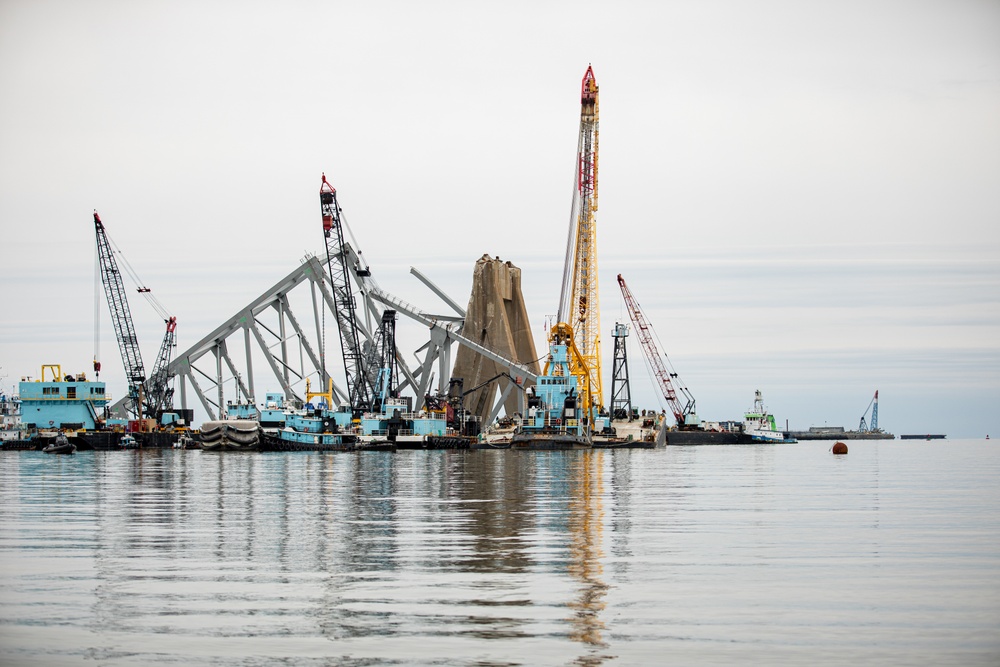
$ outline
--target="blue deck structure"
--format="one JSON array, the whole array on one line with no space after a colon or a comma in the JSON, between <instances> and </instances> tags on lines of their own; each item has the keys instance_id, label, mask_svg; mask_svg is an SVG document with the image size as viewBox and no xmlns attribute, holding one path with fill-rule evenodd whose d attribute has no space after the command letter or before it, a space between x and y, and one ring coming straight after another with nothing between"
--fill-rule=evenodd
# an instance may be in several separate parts
<instances>
[{"instance_id":1,"label":"blue deck structure","mask_svg":"<svg viewBox=\"0 0 1000 667\"><path fill-rule=\"evenodd\" d=\"M589 424L580 405L577 377L571 372L567 344L554 342L550 344L549 360L544 374L538 377L533 396L528 398L528 412L512 439L512 446L516 449L564 449L589 448L591 444Z\"/></svg>"},{"instance_id":2,"label":"blue deck structure","mask_svg":"<svg viewBox=\"0 0 1000 667\"><path fill-rule=\"evenodd\" d=\"M104 382L88 381L85 374L63 375L60 365L49 364L41 367L41 380L22 380L19 385L21 404L22 422L28 430L94 430L103 419L102 414L111 397ZM46 381L46 370L52 376Z\"/></svg>"}]
</instances>

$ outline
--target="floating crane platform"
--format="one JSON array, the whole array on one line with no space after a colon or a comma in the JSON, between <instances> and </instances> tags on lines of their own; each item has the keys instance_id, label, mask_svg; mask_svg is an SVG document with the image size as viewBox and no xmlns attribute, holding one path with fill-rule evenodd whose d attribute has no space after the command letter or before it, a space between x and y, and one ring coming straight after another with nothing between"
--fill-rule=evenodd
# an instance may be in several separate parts
<instances>
[{"instance_id":1,"label":"floating crane platform","mask_svg":"<svg viewBox=\"0 0 1000 667\"><path fill-rule=\"evenodd\" d=\"M895 438L894 434L883 431L846 431L841 427L812 427L806 431L790 431L789 435L799 440L891 440Z\"/></svg>"}]
</instances>

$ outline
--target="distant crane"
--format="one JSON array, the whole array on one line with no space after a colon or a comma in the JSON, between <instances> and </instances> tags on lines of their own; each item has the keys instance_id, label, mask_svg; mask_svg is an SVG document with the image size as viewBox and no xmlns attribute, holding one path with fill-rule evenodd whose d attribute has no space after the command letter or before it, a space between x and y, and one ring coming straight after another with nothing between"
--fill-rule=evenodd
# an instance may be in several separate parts
<instances>
[{"instance_id":1,"label":"distant crane","mask_svg":"<svg viewBox=\"0 0 1000 667\"><path fill-rule=\"evenodd\" d=\"M343 356L348 397L351 409L357 415L371 408L373 390L368 373L364 368L364 356L359 340L359 330L356 313L356 303L352 288L347 255L344 244L341 210L337 201L336 191L323 173L320 191L321 213L326 244L327 263L336 309L336 317Z\"/></svg>"},{"instance_id":2,"label":"distant crane","mask_svg":"<svg viewBox=\"0 0 1000 667\"><path fill-rule=\"evenodd\" d=\"M696 419L695 410L695 399L685 387L678 388L685 400L683 404L673 385L672 379L678 379L677 373L668 371L665 362L666 357L660 353L655 341L652 328L646 319L638 303L632 295L622 275L618 274L617 278L621 291L646 357L670 410L673 414L678 427L691 426L688 422Z\"/></svg>"},{"instance_id":3,"label":"distant crane","mask_svg":"<svg viewBox=\"0 0 1000 667\"><path fill-rule=\"evenodd\" d=\"M861 417L858 431L864 433L873 433L880 432L878 425L878 390L876 390L873 398L865 412ZM870 424L866 424L866 417L871 411Z\"/></svg>"},{"instance_id":4,"label":"distant crane","mask_svg":"<svg viewBox=\"0 0 1000 667\"><path fill-rule=\"evenodd\" d=\"M152 373L147 381L136 334L122 278L115 255L115 249L96 210L93 215L94 219L100 272L129 387L129 400L126 406L127 412L135 419L150 417L158 419L163 412L172 410L173 390L170 386L171 377L167 371L176 342L175 333L177 322L152 295L150 289L144 286L125 261L125 265L138 286L137 291L147 298L164 320L166 324L166 331ZM99 374L101 365L95 348L94 370Z\"/></svg>"},{"instance_id":5,"label":"distant crane","mask_svg":"<svg viewBox=\"0 0 1000 667\"><path fill-rule=\"evenodd\" d=\"M596 218L598 202L599 91L592 68L588 66L581 84L581 115L577 154L576 179L557 320L549 335L550 344L567 344L570 372L578 378L578 389L585 413L594 416L593 412L603 410L604 405L602 385L600 335L600 314L598 284Z\"/></svg>"}]
</instances>

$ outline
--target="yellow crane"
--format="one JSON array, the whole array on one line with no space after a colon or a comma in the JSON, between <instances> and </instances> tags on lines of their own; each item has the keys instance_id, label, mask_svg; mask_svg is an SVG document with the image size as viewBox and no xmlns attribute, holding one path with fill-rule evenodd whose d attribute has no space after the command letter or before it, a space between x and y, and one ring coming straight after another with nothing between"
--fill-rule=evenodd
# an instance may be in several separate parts
<instances>
[{"instance_id":1,"label":"yellow crane","mask_svg":"<svg viewBox=\"0 0 1000 667\"><path fill-rule=\"evenodd\" d=\"M600 343L600 317L595 213L598 207L598 146L599 142L598 121L599 117L598 88L592 67L588 66L581 85L581 112L577 156L576 182L571 213L557 323L550 332L549 343L567 344L570 372L578 378L578 385L584 411L592 420L604 406L602 386Z\"/></svg>"}]
</instances>

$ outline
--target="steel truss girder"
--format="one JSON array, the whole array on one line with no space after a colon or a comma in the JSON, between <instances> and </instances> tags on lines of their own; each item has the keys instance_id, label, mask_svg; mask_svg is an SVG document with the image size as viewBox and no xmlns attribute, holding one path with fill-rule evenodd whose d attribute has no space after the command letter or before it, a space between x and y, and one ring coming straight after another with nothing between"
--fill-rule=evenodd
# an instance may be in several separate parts
<instances>
[{"instance_id":1,"label":"steel truss girder","mask_svg":"<svg viewBox=\"0 0 1000 667\"><path fill-rule=\"evenodd\" d=\"M233 384L237 400L258 401L254 389L261 384L254 374L251 350L263 358L270 373L289 399L301 401L305 393L295 387L304 377L315 376L324 388L329 375L326 365L328 361L322 339L326 314L335 313L336 304L326 268L316 256L307 256L299 266L188 349L176 355L167 368L168 377L179 376L181 408L188 408L189 388L211 420L219 418L226 404L224 385ZM401 379L398 391L412 389L420 402L432 389L442 394L446 392L452 366L452 345L457 343L468 347L508 369L511 375L532 382L538 377L526 367L460 335L465 312L415 269L411 271L458 315L429 314L380 289L354 249L346 241L343 248L367 315L380 322L383 310L389 308L428 328L428 341L415 352L424 354L418 368L411 369L397 349L396 360ZM316 331L314 341L310 339L288 297L298 286L306 283L310 285L310 300ZM241 369L229 353L227 342L241 333L246 354L246 366ZM357 317L357 328L366 345L374 345L377 330L366 326L364 317ZM503 386L501 400L494 404L493 415L497 415L514 384L508 379L509 386ZM279 321L275 331L260 319L269 312ZM347 401L347 392L334 382L335 401ZM294 341L299 349L297 359L289 359L289 345ZM436 369L439 378L435 389L430 383ZM291 331L291 335L284 335L286 321ZM211 371L199 368L210 361Z\"/></svg>"},{"instance_id":2,"label":"steel truss girder","mask_svg":"<svg viewBox=\"0 0 1000 667\"><path fill-rule=\"evenodd\" d=\"M307 282L321 290L328 307L332 301L324 283L324 268L317 258L310 256L285 277L190 348L176 356L168 367L169 375L179 375L183 386L188 384L211 419L219 418L225 406L223 384L235 380L237 400L256 401L255 387L259 384L253 374L251 347L263 357L272 375L290 400L301 400L303 393L293 385L301 379L315 373L322 380L328 377L314 343L310 341L288 299L288 294L299 285ZM245 369L239 369L228 352L227 340L242 333L247 360ZM216 361L214 375L198 369L199 362L204 363L206 356ZM270 311L278 319L277 331L272 330L261 318ZM294 362L299 364L298 371L289 355L289 344L292 340L297 343L300 352ZM195 371L212 385L203 388L195 379ZM181 391L182 407L187 408L187 391ZM224 377L220 367L224 360L230 377ZM289 336L282 335L287 323L294 334ZM335 385L334 390L340 398L346 393ZM219 395L215 402L208 397L213 394ZM306 369L306 359L313 368ZM320 312L314 315L319 322Z\"/></svg>"}]
</instances>

